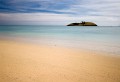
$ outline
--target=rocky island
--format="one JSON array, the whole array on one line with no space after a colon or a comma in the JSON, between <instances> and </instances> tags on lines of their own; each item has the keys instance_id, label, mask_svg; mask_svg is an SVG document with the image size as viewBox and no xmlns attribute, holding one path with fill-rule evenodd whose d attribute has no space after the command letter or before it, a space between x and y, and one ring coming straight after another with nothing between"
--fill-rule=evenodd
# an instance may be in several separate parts
<instances>
[{"instance_id":1,"label":"rocky island","mask_svg":"<svg viewBox=\"0 0 120 82\"><path fill-rule=\"evenodd\" d=\"M98 25L92 22L87 22L83 21L80 23L71 23L66 26L96 26Z\"/></svg>"}]
</instances>

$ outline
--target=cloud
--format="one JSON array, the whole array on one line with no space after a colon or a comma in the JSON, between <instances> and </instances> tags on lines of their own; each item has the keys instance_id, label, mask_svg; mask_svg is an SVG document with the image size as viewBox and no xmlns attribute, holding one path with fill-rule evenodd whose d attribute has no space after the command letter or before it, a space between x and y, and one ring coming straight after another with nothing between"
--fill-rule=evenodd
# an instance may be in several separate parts
<instances>
[{"instance_id":1,"label":"cloud","mask_svg":"<svg viewBox=\"0 0 120 82\"><path fill-rule=\"evenodd\" d=\"M96 12L96 15L104 15L108 14L108 15L112 13L113 16L116 12L118 16L120 13L120 1L118 0L98 0L94 1L90 0L83 0L85 1L81 0L0 0L0 12L13 13L34 13L45 12L49 13L66 14L66 13L69 14L88 15L95 15Z\"/></svg>"},{"instance_id":2,"label":"cloud","mask_svg":"<svg viewBox=\"0 0 120 82\"><path fill-rule=\"evenodd\" d=\"M81 14L86 15L110 15L108 16L114 15L112 16L116 15L114 16L120 16L119 13L120 15L120 1L118 0L98 0L94 1L90 0L84 0L84 2L81 2L81 1L76 4L71 5L69 9L63 10L61 11L68 11L69 12L70 11L76 13L74 14L83 15Z\"/></svg>"},{"instance_id":3,"label":"cloud","mask_svg":"<svg viewBox=\"0 0 120 82\"><path fill-rule=\"evenodd\" d=\"M82 20L89 21L87 20L95 22L99 25L101 26L108 25L108 24L113 26L113 22L115 26L116 25L119 23L117 18L112 17L100 16L78 16L80 17L66 14L58 14L42 13L1 13L0 16L1 20L0 18L0 23L3 24L20 24L24 25L27 24L36 25L34 24L39 25L50 25L48 24L57 25L65 25L71 22L81 22Z\"/></svg>"},{"instance_id":4,"label":"cloud","mask_svg":"<svg viewBox=\"0 0 120 82\"><path fill-rule=\"evenodd\" d=\"M10 12L18 13L22 12L20 13L29 13L33 12L31 13L36 12L48 12L59 13L63 13L61 12L55 12L54 10L66 9L69 8L70 5L74 4L74 1L72 0L0 0L0 12L7 12L12 13Z\"/></svg>"},{"instance_id":5,"label":"cloud","mask_svg":"<svg viewBox=\"0 0 120 82\"><path fill-rule=\"evenodd\" d=\"M103 25L107 26L108 25L116 25L114 26L120 25L120 1L118 0L95 0L97 1L91 0L0 0L0 20L1 24L38 24L60 24L64 25L71 22L79 22L83 20L84 21L89 21L96 22L97 24L102 26Z\"/></svg>"}]
</instances>

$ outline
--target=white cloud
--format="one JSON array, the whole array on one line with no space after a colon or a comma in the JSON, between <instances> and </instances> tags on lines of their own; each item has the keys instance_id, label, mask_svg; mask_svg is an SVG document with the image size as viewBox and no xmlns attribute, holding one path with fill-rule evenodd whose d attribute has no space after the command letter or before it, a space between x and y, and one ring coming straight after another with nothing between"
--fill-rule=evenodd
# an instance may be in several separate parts
<instances>
[{"instance_id":1,"label":"white cloud","mask_svg":"<svg viewBox=\"0 0 120 82\"><path fill-rule=\"evenodd\" d=\"M100 25L106 25L104 26L110 25L114 26L114 25L118 26L116 25L120 25L119 21L120 23L120 0L83 0L85 1L80 2L82 1L79 1L75 4L70 6L72 7L68 8L70 9L60 10L57 11L70 12L72 13L73 11L75 14L75 16L82 17L81 19L88 21L94 21L98 23Z\"/></svg>"},{"instance_id":2,"label":"white cloud","mask_svg":"<svg viewBox=\"0 0 120 82\"><path fill-rule=\"evenodd\" d=\"M117 18L113 17L99 16L88 16L90 15L86 16L76 16L64 14L58 14L42 13L16 13L12 14L14 13L9 14L1 13L0 16L1 20L0 18L0 21L7 21L2 24L6 24L4 23L9 24L38 24L36 25L44 24L48 24L46 25L50 24L63 25L65 25L72 22L81 22L82 20L86 21L90 21L95 22L99 25L101 26L104 25L113 25L111 26L115 25L119 25L118 18L116 17Z\"/></svg>"},{"instance_id":3,"label":"white cloud","mask_svg":"<svg viewBox=\"0 0 120 82\"><path fill-rule=\"evenodd\" d=\"M60 24L65 25L72 22L90 21L94 22L101 26L103 25L105 26L110 25L115 26L120 25L120 0L83 0L85 1L78 0L74 0L78 3L70 5L71 6L67 9L63 9L59 10L60 9L53 10L56 11L61 12L76 13L74 14L63 14L47 13L0 13L0 21L2 25L2 23L5 24ZM49 0L33 0L36 1L51 1ZM45 7L42 7L39 9L43 8L43 9L47 7L46 3L44 3ZM34 1L32 0L25 0L28 1ZM16 1L18 0L14 0Z\"/></svg>"}]
</instances>

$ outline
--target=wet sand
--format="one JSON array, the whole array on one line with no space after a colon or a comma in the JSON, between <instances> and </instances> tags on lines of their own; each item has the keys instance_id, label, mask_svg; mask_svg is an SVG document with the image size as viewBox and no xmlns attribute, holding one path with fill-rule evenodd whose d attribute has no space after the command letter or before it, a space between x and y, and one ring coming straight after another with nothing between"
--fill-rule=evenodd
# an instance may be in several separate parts
<instances>
[{"instance_id":1,"label":"wet sand","mask_svg":"<svg viewBox=\"0 0 120 82\"><path fill-rule=\"evenodd\" d=\"M38 45L26 43L4 40L2 41L0 41L0 82L120 82L120 57L116 56L114 56L104 53L99 53L91 51L83 50L72 48L68 48L64 47L54 46Z\"/></svg>"}]
</instances>

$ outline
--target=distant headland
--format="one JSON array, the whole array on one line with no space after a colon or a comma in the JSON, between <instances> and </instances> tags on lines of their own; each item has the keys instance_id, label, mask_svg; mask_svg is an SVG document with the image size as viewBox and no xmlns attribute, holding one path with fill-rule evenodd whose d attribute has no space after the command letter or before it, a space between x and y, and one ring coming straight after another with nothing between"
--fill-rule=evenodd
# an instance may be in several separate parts
<instances>
[{"instance_id":1,"label":"distant headland","mask_svg":"<svg viewBox=\"0 0 120 82\"><path fill-rule=\"evenodd\" d=\"M98 25L92 22L87 22L83 21L80 23L71 23L66 26L96 26Z\"/></svg>"}]
</instances>

